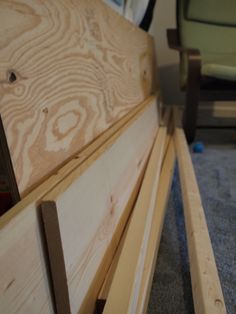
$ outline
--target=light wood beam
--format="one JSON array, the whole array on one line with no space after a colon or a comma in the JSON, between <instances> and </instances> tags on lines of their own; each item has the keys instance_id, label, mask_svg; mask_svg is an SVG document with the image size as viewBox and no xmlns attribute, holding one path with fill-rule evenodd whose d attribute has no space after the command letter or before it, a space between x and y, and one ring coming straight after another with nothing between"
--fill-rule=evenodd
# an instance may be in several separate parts
<instances>
[{"instance_id":1,"label":"light wood beam","mask_svg":"<svg viewBox=\"0 0 236 314\"><path fill-rule=\"evenodd\" d=\"M140 276L143 270L144 258L146 251L147 241L147 235L149 235L152 214L155 205L157 184L158 185L164 150L167 129L165 125L164 127L160 127L147 168L144 179L134 210L127 235L115 273L104 310L104 314L113 313L128 313L132 312L136 305L141 278ZM165 120L167 124L169 114L167 114Z\"/></svg>"},{"instance_id":2,"label":"light wood beam","mask_svg":"<svg viewBox=\"0 0 236 314\"><path fill-rule=\"evenodd\" d=\"M191 277L195 314L221 314L226 313L226 308L217 269L208 229L200 194L192 163L191 158L185 136L182 128L180 122L178 110L175 108L174 112L175 118L175 125L174 138L177 154L180 176L182 196L183 198L185 223L186 227Z\"/></svg>"}]
</instances>

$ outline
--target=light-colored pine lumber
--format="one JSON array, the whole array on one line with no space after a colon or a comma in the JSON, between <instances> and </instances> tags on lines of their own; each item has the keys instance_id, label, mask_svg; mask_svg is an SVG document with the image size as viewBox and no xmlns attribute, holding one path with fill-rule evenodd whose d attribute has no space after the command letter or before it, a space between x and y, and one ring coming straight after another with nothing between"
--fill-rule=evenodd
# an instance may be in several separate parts
<instances>
[{"instance_id":1,"label":"light-colored pine lumber","mask_svg":"<svg viewBox=\"0 0 236 314\"><path fill-rule=\"evenodd\" d=\"M98 298L98 295L105 277L111 265L111 261L113 258L116 251L119 250L121 239L124 233L124 228L127 228L128 221L136 200L143 178L147 161L146 161L131 194L128 202L119 221L115 231L112 237L111 243L108 247L91 284L84 299L80 308L80 312L85 314L94 312L94 307Z\"/></svg>"},{"instance_id":2,"label":"light-colored pine lumber","mask_svg":"<svg viewBox=\"0 0 236 314\"><path fill-rule=\"evenodd\" d=\"M129 227L130 221L130 217L129 217L127 222L126 223L124 230L121 236L120 240L116 249L115 254L113 258L110 266L107 273L104 281L98 295L98 300L106 300L109 292L114 275L117 265L119 261L120 256L126 237L127 232ZM138 194L137 192L136 197Z\"/></svg>"},{"instance_id":3,"label":"light-colored pine lumber","mask_svg":"<svg viewBox=\"0 0 236 314\"><path fill-rule=\"evenodd\" d=\"M86 166L86 162L80 169L75 171L61 182L51 191L43 197L43 201L55 201L56 203L58 216L68 284L71 313L77 313L80 308L101 263L128 202L131 194L146 161L155 137L157 128L157 109L155 103L137 120L129 127L128 131L123 133L110 148L103 152L103 154L84 172L82 168Z\"/></svg>"},{"instance_id":4,"label":"light-colored pine lumber","mask_svg":"<svg viewBox=\"0 0 236 314\"><path fill-rule=\"evenodd\" d=\"M174 145L173 138L167 140L167 150L166 154L161 171L160 180L157 191L157 195L156 204L152 219L152 223L148 246L148 247L145 259L144 270L142 276L142 281L139 295L139 299L137 308L135 313L146 313L152 281L157 256L159 247L165 213L165 209L167 205L168 197L172 181L174 167L175 161L175 150ZM102 300L106 301L107 299L114 275L119 260L126 236L128 229L129 224L127 226L118 247L104 282L98 296L98 300Z\"/></svg>"},{"instance_id":5,"label":"light-colored pine lumber","mask_svg":"<svg viewBox=\"0 0 236 314\"><path fill-rule=\"evenodd\" d=\"M133 109L126 115L105 131L90 144L86 146L83 150L79 152L68 162L52 175L48 176L46 180L25 197L15 206L0 218L0 230L4 228L14 217L18 215L27 207L32 203L36 203L48 192L56 185L83 163L100 148L104 147L104 143L107 148L112 144L112 141L114 141L142 114L145 110L155 102L157 103L158 96L150 96L148 99ZM97 152L96 156L97 158L100 156ZM99 153L102 154L102 148ZM95 160L94 156L92 160Z\"/></svg>"},{"instance_id":6,"label":"light-colored pine lumber","mask_svg":"<svg viewBox=\"0 0 236 314\"><path fill-rule=\"evenodd\" d=\"M106 5L101 0L59 1L21 0L17 2L7 1L0 1L0 85L1 91L0 110L11 154L17 181L21 195L25 195L42 180L86 145L93 140L138 104L144 101L151 93L154 69L153 65L154 51L153 39L149 35L133 25Z\"/></svg>"},{"instance_id":7,"label":"light-colored pine lumber","mask_svg":"<svg viewBox=\"0 0 236 314\"><path fill-rule=\"evenodd\" d=\"M184 208L185 223L186 227L191 277L195 314L209 314L226 313L224 299L219 278L212 247L200 194L191 159L183 129L181 127L177 108L175 110L175 125L174 138L177 154L180 176L181 186Z\"/></svg>"},{"instance_id":8,"label":"light-colored pine lumber","mask_svg":"<svg viewBox=\"0 0 236 314\"><path fill-rule=\"evenodd\" d=\"M104 313L134 313L133 310L136 306L141 281L141 277L143 270L148 238L150 233L150 229L152 214L155 206L156 196L162 162L166 137L167 127L164 126L159 128L159 130L146 171L143 182L134 210L130 223L126 238L113 279L104 310ZM168 113L166 116L166 122L168 119Z\"/></svg>"},{"instance_id":9,"label":"light-colored pine lumber","mask_svg":"<svg viewBox=\"0 0 236 314\"><path fill-rule=\"evenodd\" d=\"M70 182L80 177L105 151L110 149L122 135L129 134L130 127L136 124L138 129L135 135L139 134L139 126L142 120L145 125L146 132L143 139L147 136L147 141L151 139L157 127L156 104L155 100L151 98L136 111L135 109L134 115L130 115L128 120L122 119L120 124L113 127L107 131L93 143L84 150L82 154L73 159L68 165L66 165L53 176L31 193L4 216L0 218L0 262L1 266L0 271L0 312L7 313L33 313L36 307L38 312L49 313L53 312L47 272L47 267L45 263L44 250L44 244L41 233L41 225L38 215L37 206L44 195L60 182L70 173ZM151 124L149 124L149 115L151 115ZM130 149L132 150L132 146L128 141Z\"/></svg>"},{"instance_id":10,"label":"light-colored pine lumber","mask_svg":"<svg viewBox=\"0 0 236 314\"><path fill-rule=\"evenodd\" d=\"M155 268L159 247L162 232L166 206L167 206L168 198L172 182L174 168L176 155L174 145L173 138L171 138L169 142L165 158L163 164L161 172L160 179L157 191L157 195L155 208L152 219L152 223L145 260L144 268L142 276L142 280L139 295L137 307L134 313L146 313L151 289L153 276Z\"/></svg>"}]
</instances>

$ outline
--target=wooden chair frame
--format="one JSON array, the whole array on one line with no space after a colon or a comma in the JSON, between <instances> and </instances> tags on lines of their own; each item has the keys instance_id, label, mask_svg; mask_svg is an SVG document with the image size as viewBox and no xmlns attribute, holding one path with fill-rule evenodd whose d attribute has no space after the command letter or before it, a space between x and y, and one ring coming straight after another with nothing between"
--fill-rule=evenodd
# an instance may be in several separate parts
<instances>
[{"instance_id":1,"label":"wooden chair frame","mask_svg":"<svg viewBox=\"0 0 236 314\"><path fill-rule=\"evenodd\" d=\"M190 144L194 140L197 118L198 104L200 100L205 101L223 101L236 100L236 84L225 80L213 79L208 78L201 75L201 55L199 49L187 48L182 46L179 40L178 31L177 29L167 29L167 36L168 44L169 48L179 51L181 59L184 52L187 56L187 74L186 95L185 108L183 118L183 125L187 140Z\"/></svg>"}]
</instances>

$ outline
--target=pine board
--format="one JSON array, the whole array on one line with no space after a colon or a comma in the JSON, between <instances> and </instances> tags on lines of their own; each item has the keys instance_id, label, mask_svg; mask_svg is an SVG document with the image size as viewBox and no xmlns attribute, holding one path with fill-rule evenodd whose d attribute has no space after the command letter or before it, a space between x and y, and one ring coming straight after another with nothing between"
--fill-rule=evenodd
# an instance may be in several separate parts
<instances>
[{"instance_id":1,"label":"pine board","mask_svg":"<svg viewBox=\"0 0 236 314\"><path fill-rule=\"evenodd\" d=\"M71 313L77 313L81 306L96 273L110 243L113 235L125 209L139 176L146 161L156 134L157 126L157 107L153 105L124 133L117 139L116 143L103 153L98 160L94 163L80 176L78 180L69 177L61 183L47 195L42 199L56 202L58 216L68 284Z\"/></svg>"},{"instance_id":2,"label":"pine board","mask_svg":"<svg viewBox=\"0 0 236 314\"><path fill-rule=\"evenodd\" d=\"M141 281L148 241L147 240L149 236L151 227L151 221L152 215L155 205L157 189L163 157L167 130L166 126L161 127L160 126L145 174L141 189L140 190L127 233L125 241L110 289L104 310L104 314L117 313L135 313L135 309L137 305L138 297ZM165 121L168 122L168 112Z\"/></svg>"},{"instance_id":3,"label":"pine board","mask_svg":"<svg viewBox=\"0 0 236 314\"><path fill-rule=\"evenodd\" d=\"M200 194L191 158L183 129L182 130L178 111L176 108L175 113L175 122L174 139L177 155L180 177L181 187L184 209L184 213L188 247L188 252L190 263L190 267L192 290L195 314L225 314L227 313L217 269L206 220Z\"/></svg>"},{"instance_id":4,"label":"pine board","mask_svg":"<svg viewBox=\"0 0 236 314\"><path fill-rule=\"evenodd\" d=\"M24 196L36 185L72 156L150 95L153 83L154 62L153 41L149 35L134 26L99 0L59 1L21 0L14 2L7 0L0 2L0 86L1 90L0 111L10 150L20 194Z\"/></svg>"},{"instance_id":5,"label":"pine board","mask_svg":"<svg viewBox=\"0 0 236 314\"><path fill-rule=\"evenodd\" d=\"M165 158L163 164L160 177L160 181L158 186L157 193L156 203L152 219L152 224L148 244L147 252L145 257L145 261L143 271L141 284L139 292L138 302L135 314L136 313L146 313L152 284L152 281L156 265L156 261L158 253L159 247L163 226L166 208L171 187L176 156L175 151L174 145L173 138L171 138L168 146Z\"/></svg>"},{"instance_id":6,"label":"pine board","mask_svg":"<svg viewBox=\"0 0 236 314\"><path fill-rule=\"evenodd\" d=\"M68 187L77 179L81 176L108 150L125 134L129 134L130 126L137 125L136 135L141 133L140 137L144 140L142 133L150 136L145 140L150 141L157 127L157 108L155 100L152 97L149 101L140 106L139 110L124 123L120 125L120 129L115 128L116 132L114 133L110 129L90 146L86 148L82 154L63 167L58 173L51 177L43 184L30 194L5 215L0 220L0 262L1 266L0 271L0 313L36 313L53 313L47 270L47 265L44 256L44 242L42 236L42 229L38 215L37 206L46 193L51 190L56 185L63 181L63 188ZM132 151L132 147L136 147L136 136L132 146L129 142L124 144ZM141 119L145 125L144 133L139 128ZM125 161L125 152L121 160ZM60 193L61 188L55 190ZM149 124L149 120L154 122Z\"/></svg>"}]
</instances>

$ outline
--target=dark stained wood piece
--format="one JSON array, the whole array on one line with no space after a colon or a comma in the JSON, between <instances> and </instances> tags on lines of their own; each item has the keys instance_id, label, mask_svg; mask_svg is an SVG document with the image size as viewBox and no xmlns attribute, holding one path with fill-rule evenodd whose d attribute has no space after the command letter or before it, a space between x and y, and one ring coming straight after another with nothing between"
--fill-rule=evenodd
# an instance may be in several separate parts
<instances>
[{"instance_id":1,"label":"dark stained wood piece","mask_svg":"<svg viewBox=\"0 0 236 314\"><path fill-rule=\"evenodd\" d=\"M19 202L21 198L19 192L16 180L14 169L12 163L11 157L7 141L1 116L0 114L0 162L3 164L4 174L7 178L11 196L12 202L12 206Z\"/></svg>"},{"instance_id":2,"label":"dark stained wood piece","mask_svg":"<svg viewBox=\"0 0 236 314\"><path fill-rule=\"evenodd\" d=\"M185 108L183 118L183 125L186 136L188 143L194 142L195 134L198 108L198 104L200 100L205 101L216 101L225 100L227 101L236 99L236 83L228 82L228 81L211 78L206 77L201 75L201 55L199 49L182 47L180 42L177 29L167 29L167 36L168 44L169 48L179 51L181 59L184 52L187 56L188 68L187 82L186 87L186 95Z\"/></svg>"},{"instance_id":3,"label":"dark stained wood piece","mask_svg":"<svg viewBox=\"0 0 236 314\"><path fill-rule=\"evenodd\" d=\"M94 314L102 314L106 303L106 300L104 299L97 299L96 303L96 307L95 312Z\"/></svg>"},{"instance_id":4,"label":"dark stained wood piece","mask_svg":"<svg viewBox=\"0 0 236 314\"><path fill-rule=\"evenodd\" d=\"M71 314L69 299L69 295L67 281L63 251L60 232L56 203L53 201L45 201L40 204L43 223L45 234L46 242L48 253L50 270L55 303L56 313L59 314Z\"/></svg>"}]
</instances>

